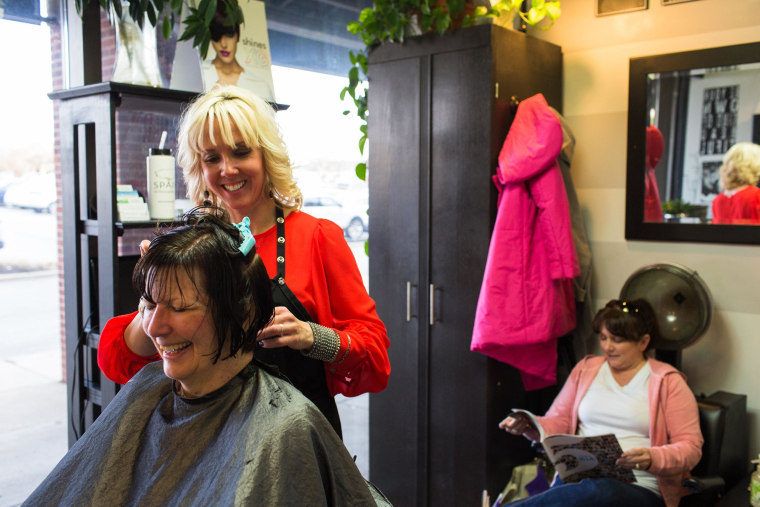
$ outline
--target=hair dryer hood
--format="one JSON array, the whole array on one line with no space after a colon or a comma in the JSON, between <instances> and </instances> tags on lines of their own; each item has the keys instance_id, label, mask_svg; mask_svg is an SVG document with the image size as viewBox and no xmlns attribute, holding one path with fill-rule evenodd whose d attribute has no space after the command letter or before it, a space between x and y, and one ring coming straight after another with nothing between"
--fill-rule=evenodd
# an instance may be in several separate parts
<instances>
[{"instance_id":1,"label":"hair dryer hood","mask_svg":"<svg viewBox=\"0 0 760 507\"><path fill-rule=\"evenodd\" d=\"M712 311L712 298L708 287L695 271L674 263L657 263L640 268L629 277L621 290L620 298L626 300L643 299L650 303L657 315L660 339L653 342L654 349L669 350L680 350L692 344L708 330L711 321Z\"/></svg>"}]
</instances>

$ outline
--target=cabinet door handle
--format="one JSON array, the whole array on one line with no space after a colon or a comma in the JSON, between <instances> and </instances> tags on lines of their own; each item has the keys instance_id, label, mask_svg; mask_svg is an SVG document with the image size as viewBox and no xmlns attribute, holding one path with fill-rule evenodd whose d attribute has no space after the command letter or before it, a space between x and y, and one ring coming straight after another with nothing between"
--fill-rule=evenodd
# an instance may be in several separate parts
<instances>
[{"instance_id":1,"label":"cabinet door handle","mask_svg":"<svg viewBox=\"0 0 760 507\"><path fill-rule=\"evenodd\" d=\"M435 322L435 285L430 283L429 288L429 302L430 306L429 311L429 324L432 326Z\"/></svg>"},{"instance_id":2,"label":"cabinet door handle","mask_svg":"<svg viewBox=\"0 0 760 507\"><path fill-rule=\"evenodd\" d=\"M406 284L406 322L410 322L412 318L411 301L411 295L412 289L415 285L411 281L407 281Z\"/></svg>"}]
</instances>

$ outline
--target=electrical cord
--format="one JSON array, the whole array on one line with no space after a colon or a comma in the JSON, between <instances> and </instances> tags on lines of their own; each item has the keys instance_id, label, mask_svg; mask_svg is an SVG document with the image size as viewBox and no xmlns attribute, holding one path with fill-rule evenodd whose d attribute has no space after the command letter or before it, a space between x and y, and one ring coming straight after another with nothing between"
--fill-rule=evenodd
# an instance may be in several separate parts
<instances>
[{"instance_id":1,"label":"electrical cord","mask_svg":"<svg viewBox=\"0 0 760 507\"><path fill-rule=\"evenodd\" d=\"M89 325L94 313L93 311L88 317L79 333L76 346L73 352L72 362L73 366L72 379L70 395L70 406L72 409L69 418L70 424L76 440L78 440L81 436L76 428L84 428L85 414L89 406L89 400L85 397L83 406L81 407L80 418L78 426L75 420L74 415L75 410L73 408L75 405L75 395L77 390L78 376L78 370L81 366L79 361L82 356L83 349L88 333ZM86 386L82 385L79 389L82 389Z\"/></svg>"}]
</instances>

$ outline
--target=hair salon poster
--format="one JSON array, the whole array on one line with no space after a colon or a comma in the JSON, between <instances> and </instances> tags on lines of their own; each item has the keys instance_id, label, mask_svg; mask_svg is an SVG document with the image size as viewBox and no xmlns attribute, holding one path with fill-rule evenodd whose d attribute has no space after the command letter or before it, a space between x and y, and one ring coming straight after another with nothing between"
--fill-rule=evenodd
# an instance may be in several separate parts
<instances>
[{"instance_id":1,"label":"hair salon poster","mask_svg":"<svg viewBox=\"0 0 760 507\"><path fill-rule=\"evenodd\" d=\"M700 147L700 155L724 154L736 141L737 118L739 99L738 95L739 87L735 85L710 88L706 88L703 93L702 124Z\"/></svg>"},{"instance_id":2,"label":"hair salon poster","mask_svg":"<svg viewBox=\"0 0 760 507\"><path fill-rule=\"evenodd\" d=\"M212 40L205 60L200 61L198 49L193 47L191 40L178 42L175 53L170 88L198 92L207 91L218 84L232 84L250 90L271 103L276 103L271 68L271 60L264 1L249 0L240 3L245 21L239 26L212 29Z\"/></svg>"},{"instance_id":3,"label":"hair salon poster","mask_svg":"<svg viewBox=\"0 0 760 507\"><path fill-rule=\"evenodd\" d=\"M226 85L235 85L249 90L270 102L275 102L275 97L271 69L271 61L264 2L260 1L247 1L241 3L244 19L244 23L238 27L230 27L235 29L234 33L226 32L215 40L212 33L212 41L206 58L201 65L204 88L206 92L217 84Z\"/></svg>"}]
</instances>

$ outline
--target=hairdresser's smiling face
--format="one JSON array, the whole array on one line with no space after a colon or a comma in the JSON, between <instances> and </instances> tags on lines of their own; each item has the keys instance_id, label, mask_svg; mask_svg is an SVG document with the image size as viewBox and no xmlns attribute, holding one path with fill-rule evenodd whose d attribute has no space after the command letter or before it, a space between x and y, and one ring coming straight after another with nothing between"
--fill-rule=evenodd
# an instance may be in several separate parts
<instances>
[{"instance_id":1,"label":"hairdresser's smiling face","mask_svg":"<svg viewBox=\"0 0 760 507\"><path fill-rule=\"evenodd\" d=\"M218 121L214 128L216 144L212 143L208 136L204 139L201 149L201 165L204 181L208 189L221 199L235 222L239 222L245 216L255 216L254 210L261 204L271 202L265 190L266 176L261 149L246 146L238 129L233 124L232 129L233 138L235 143L234 147L227 146L220 138ZM208 132L207 126L203 131Z\"/></svg>"},{"instance_id":2,"label":"hairdresser's smiling face","mask_svg":"<svg viewBox=\"0 0 760 507\"><path fill-rule=\"evenodd\" d=\"M166 288L154 287L156 294L150 295L154 303L145 302L142 321L143 330L150 338L161 356L165 374L169 377L179 381L186 393L206 393L210 387L216 386L215 379L220 361L213 363L217 342L207 296L195 286L184 270L181 268L165 278ZM193 278L201 283L202 277L195 271Z\"/></svg>"},{"instance_id":3,"label":"hairdresser's smiling face","mask_svg":"<svg viewBox=\"0 0 760 507\"><path fill-rule=\"evenodd\" d=\"M239 37L237 34L229 35L224 34L218 41L212 41L212 46L217 54L217 58L223 63L228 64L235 61L236 51Z\"/></svg>"}]
</instances>

